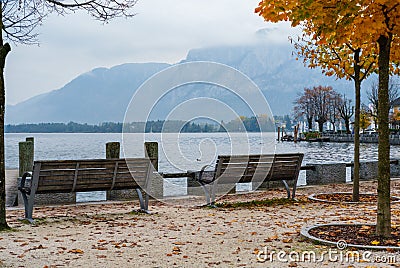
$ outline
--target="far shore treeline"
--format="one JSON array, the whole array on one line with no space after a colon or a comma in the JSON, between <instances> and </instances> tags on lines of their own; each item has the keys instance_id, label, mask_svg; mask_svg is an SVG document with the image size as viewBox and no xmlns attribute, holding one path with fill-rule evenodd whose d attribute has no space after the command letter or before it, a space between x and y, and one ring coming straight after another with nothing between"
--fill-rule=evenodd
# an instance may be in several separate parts
<instances>
[{"instance_id":1,"label":"far shore treeline","mask_svg":"<svg viewBox=\"0 0 400 268\"><path fill-rule=\"evenodd\" d=\"M5 133L120 133L124 132L129 133L182 133L227 132L269 132L274 131L275 127L274 122L266 116L249 117L241 116L238 118L225 123L222 121L218 123L214 121L206 120L197 120L188 122L176 120L166 121L162 120L142 122L122 123L106 122L96 125L92 125L72 122L66 123L47 123L25 124L19 124L15 125L9 124L5 126Z\"/></svg>"}]
</instances>

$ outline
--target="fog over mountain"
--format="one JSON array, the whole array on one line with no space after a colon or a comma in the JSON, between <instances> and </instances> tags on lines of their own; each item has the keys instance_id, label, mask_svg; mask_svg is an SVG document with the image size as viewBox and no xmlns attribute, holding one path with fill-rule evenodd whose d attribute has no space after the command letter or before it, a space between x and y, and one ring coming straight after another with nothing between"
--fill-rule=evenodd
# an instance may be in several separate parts
<instances>
[{"instance_id":1,"label":"fog over mountain","mask_svg":"<svg viewBox=\"0 0 400 268\"><path fill-rule=\"evenodd\" d=\"M39 95L16 105L7 106L6 113L6 124L53 122L73 122L96 124L103 122L122 122L128 105L136 89L151 76L172 65L164 63L127 63L109 68L99 68L92 70L77 77L63 87L44 94ZM319 69L306 69L301 61L296 61L292 54L293 49L290 44L283 44L259 42L249 45L225 46L195 49L191 50L182 62L201 61L211 61L225 64L235 68L247 75L258 85L268 101L274 115L291 114L294 99L303 88L321 85L329 86L349 96L353 96L353 83L346 81L324 76ZM177 105L188 99L199 97L215 97L226 102L228 106L232 103L233 107L238 100L225 91L209 85L190 85L183 88L178 88L170 93L156 104L149 118L153 120L167 118L167 114ZM200 106L192 108L200 115L203 109L210 109L210 107ZM246 111L238 108L238 113L245 115ZM229 120L222 115L216 120Z\"/></svg>"}]
</instances>

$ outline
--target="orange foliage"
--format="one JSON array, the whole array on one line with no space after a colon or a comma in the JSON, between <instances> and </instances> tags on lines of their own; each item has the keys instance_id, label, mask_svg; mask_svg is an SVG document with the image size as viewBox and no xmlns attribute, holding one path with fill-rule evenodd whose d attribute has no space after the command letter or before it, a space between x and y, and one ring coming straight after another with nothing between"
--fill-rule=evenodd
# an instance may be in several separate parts
<instances>
[{"instance_id":1,"label":"orange foliage","mask_svg":"<svg viewBox=\"0 0 400 268\"><path fill-rule=\"evenodd\" d=\"M377 42L381 35L387 36L389 32L394 34L393 38L391 54L391 61L395 63L400 61L400 42L399 38L400 32L400 5L399 1L387 0L318 0L314 1L304 0L265 0L260 2L255 12L264 18L266 21L275 22L287 20L291 22L292 26L299 26L303 28L304 36L309 36L310 42L320 47L327 45L332 44L345 53L350 51L343 45L350 44L352 48L360 48L367 57L366 61L376 61L376 57L372 56L376 53L378 45ZM349 68L348 63L342 63L342 68ZM313 62L311 68L317 63ZM397 72L397 67L392 70ZM337 69L332 70L337 73Z\"/></svg>"}]
</instances>

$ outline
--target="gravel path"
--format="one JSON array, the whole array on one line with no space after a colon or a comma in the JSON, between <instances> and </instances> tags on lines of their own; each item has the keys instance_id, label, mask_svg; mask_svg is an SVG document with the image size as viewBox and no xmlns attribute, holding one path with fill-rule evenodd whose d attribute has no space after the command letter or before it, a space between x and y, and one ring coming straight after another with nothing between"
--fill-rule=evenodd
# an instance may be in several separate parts
<instances>
[{"instance_id":1,"label":"gravel path","mask_svg":"<svg viewBox=\"0 0 400 268\"><path fill-rule=\"evenodd\" d=\"M0 267L202 267L400 267L400 253L385 251L367 252L363 251L353 252L313 244L304 240L299 234L301 227L318 223L347 222L375 223L376 213L375 204L345 204L339 205L308 201L307 196L312 193L334 191L351 191L351 184L299 188L298 193L299 202L274 202L261 206L211 209L185 206L184 198L175 201L183 206L172 206L152 200L150 208L154 213L150 215L130 212L138 206L137 202L125 202L101 203L35 208L34 217L39 218L36 225L26 224L18 220L24 213L22 208L8 210L8 221L13 231L0 233ZM282 189L244 194L228 195L221 201L232 202L277 198L285 198L285 193ZM400 203L392 206L393 224L400 225ZM376 182L362 182L361 192L375 192ZM400 196L400 180L393 180L393 194ZM358 261L356 254L364 254L367 259Z\"/></svg>"}]
</instances>

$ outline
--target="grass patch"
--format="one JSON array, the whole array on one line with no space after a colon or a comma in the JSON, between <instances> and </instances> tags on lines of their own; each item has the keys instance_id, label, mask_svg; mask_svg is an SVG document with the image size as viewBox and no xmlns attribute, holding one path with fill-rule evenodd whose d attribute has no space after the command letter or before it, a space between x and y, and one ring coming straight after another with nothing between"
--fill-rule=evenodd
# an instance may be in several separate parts
<instances>
[{"instance_id":1,"label":"grass patch","mask_svg":"<svg viewBox=\"0 0 400 268\"><path fill-rule=\"evenodd\" d=\"M270 199L256 200L241 202L230 202L216 203L215 206L219 208L246 208L261 207L279 205L288 205L295 204L304 203L304 201L295 200L286 198L274 198Z\"/></svg>"},{"instance_id":2,"label":"grass patch","mask_svg":"<svg viewBox=\"0 0 400 268\"><path fill-rule=\"evenodd\" d=\"M26 219L19 219L20 222L24 224L39 225L44 224L48 223L47 222L46 218L35 218L33 223L30 222Z\"/></svg>"},{"instance_id":3,"label":"grass patch","mask_svg":"<svg viewBox=\"0 0 400 268\"><path fill-rule=\"evenodd\" d=\"M0 229L0 233L6 233L17 232L18 230L14 228L10 227L8 228L4 228ZM1 261L0 263L1 265Z\"/></svg>"},{"instance_id":4,"label":"grass patch","mask_svg":"<svg viewBox=\"0 0 400 268\"><path fill-rule=\"evenodd\" d=\"M147 213L139 209L135 210L133 210L128 213L130 215L153 215L157 213Z\"/></svg>"}]
</instances>

